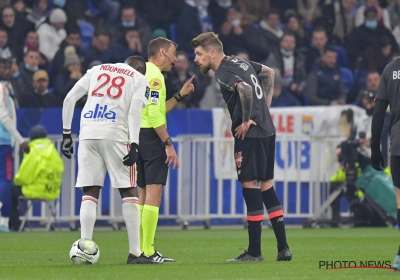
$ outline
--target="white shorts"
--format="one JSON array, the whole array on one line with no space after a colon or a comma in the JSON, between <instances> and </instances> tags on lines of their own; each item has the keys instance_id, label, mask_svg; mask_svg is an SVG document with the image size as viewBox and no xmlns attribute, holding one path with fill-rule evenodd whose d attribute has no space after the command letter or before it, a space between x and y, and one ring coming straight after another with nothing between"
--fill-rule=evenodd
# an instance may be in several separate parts
<instances>
[{"instance_id":1,"label":"white shorts","mask_svg":"<svg viewBox=\"0 0 400 280\"><path fill-rule=\"evenodd\" d=\"M110 140L82 140L79 142L78 153L78 172L77 181L75 187L80 188L90 186L104 186L106 171L108 171L113 189L114 188L123 188L136 187L136 164L130 167L123 164L123 158L128 152L130 145Z\"/></svg>"}]
</instances>

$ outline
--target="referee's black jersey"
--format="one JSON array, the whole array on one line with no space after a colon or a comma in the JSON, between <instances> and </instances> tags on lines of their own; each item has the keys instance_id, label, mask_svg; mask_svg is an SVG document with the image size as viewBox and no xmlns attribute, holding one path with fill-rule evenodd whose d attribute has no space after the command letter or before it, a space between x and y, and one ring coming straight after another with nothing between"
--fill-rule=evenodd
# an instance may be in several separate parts
<instances>
[{"instance_id":1,"label":"referee's black jersey","mask_svg":"<svg viewBox=\"0 0 400 280\"><path fill-rule=\"evenodd\" d=\"M400 94L400 58L398 58L388 64L384 70L382 74L376 97L376 99L380 99L387 100L389 103L391 116L390 119L390 132L391 154L393 155L400 156Z\"/></svg>"},{"instance_id":2,"label":"referee's black jersey","mask_svg":"<svg viewBox=\"0 0 400 280\"><path fill-rule=\"evenodd\" d=\"M237 84L241 82L245 82L251 86L253 91L253 104L250 119L254 121L257 125L250 127L246 135L249 138L261 138L268 137L275 134L275 130L262 88L261 82L259 81L258 76L261 70L262 66L257 63L248 61L236 56L226 56L221 63L215 74L215 78L220 86L220 90L227 105L232 121L232 125L231 129L234 136L235 132L235 129L242 124L242 107L239 95L236 88Z\"/></svg>"}]
</instances>

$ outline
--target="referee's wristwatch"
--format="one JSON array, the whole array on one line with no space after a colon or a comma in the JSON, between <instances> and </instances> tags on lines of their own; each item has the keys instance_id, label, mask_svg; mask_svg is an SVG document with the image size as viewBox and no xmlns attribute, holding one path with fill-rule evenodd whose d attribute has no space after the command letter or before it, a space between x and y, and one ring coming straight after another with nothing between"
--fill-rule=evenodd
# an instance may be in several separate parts
<instances>
[{"instance_id":1,"label":"referee's wristwatch","mask_svg":"<svg viewBox=\"0 0 400 280\"><path fill-rule=\"evenodd\" d=\"M164 142L163 143L164 147L165 147L173 145L173 142L171 138L170 137Z\"/></svg>"}]
</instances>

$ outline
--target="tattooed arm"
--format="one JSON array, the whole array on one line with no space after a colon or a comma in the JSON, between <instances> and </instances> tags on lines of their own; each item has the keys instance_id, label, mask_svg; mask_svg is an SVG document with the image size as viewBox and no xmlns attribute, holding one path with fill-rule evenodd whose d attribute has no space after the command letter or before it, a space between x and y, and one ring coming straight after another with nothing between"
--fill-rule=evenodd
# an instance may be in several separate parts
<instances>
[{"instance_id":1,"label":"tattooed arm","mask_svg":"<svg viewBox=\"0 0 400 280\"><path fill-rule=\"evenodd\" d=\"M275 71L272 69L264 65L261 65L261 70L258 75L258 76L262 78L262 85L265 97L268 107L269 108L271 104L274 89L274 85Z\"/></svg>"},{"instance_id":2,"label":"tattooed arm","mask_svg":"<svg viewBox=\"0 0 400 280\"><path fill-rule=\"evenodd\" d=\"M239 94L240 99L242 106L242 122L249 122L253 104L253 98L252 87L248 84L244 82L240 82L236 87Z\"/></svg>"},{"instance_id":3,"label":"tattooed arm","mask_svg":"<svg viewBox=\"0 0 400 280\"><path fill-rule=\"evenodd\" d=\"M242 106L242 124L235 129L235 137L240 138L243 140L245 138L246 134L249 129L251 125L256 125L256 123L252 120L250 118L252 110L253 102L253 92L252 87L248 84L242 81L237 84L236 88L239 94L240 99Z\"/></svg>"}]
</instances>

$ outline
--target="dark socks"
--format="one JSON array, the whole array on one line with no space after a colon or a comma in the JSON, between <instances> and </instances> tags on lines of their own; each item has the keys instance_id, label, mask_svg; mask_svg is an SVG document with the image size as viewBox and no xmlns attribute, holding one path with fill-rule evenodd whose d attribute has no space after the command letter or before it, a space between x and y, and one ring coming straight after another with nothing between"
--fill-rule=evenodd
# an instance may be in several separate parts
<instances>
[{"instance_id":1,"label":"dark socks","mask_svg":"<svg viewBox=\"0 0 400 280\"><path fill-rule=\"evenodd\" d=\"M242 191L243 195L247 208L247 214L248 230L249 242L248 253L252 256L256 257L261 255L261 229L262 221L264 218L264 212L262 198L260 189L255 189L243 188Z\"/></svg>"},{"instance_id":2,"label":"dark socks","mask_svg":"<svg viewBox=\"0 0 400 280\"><path fill-rule=\"evenodd\" d=\"M278 246L278 252L285 248L289 248L286 239L285 225L284 223L283 212L281 204L277 196L273 187L262 192L262 198L265 206L267 210L268 214L270 220L277 240Z\"/></svg>"}]
</instances>

